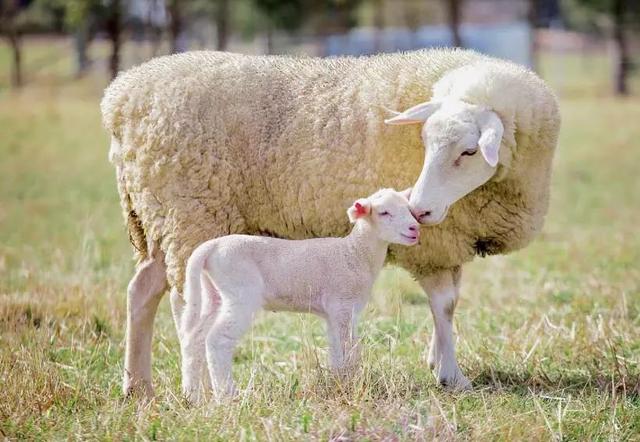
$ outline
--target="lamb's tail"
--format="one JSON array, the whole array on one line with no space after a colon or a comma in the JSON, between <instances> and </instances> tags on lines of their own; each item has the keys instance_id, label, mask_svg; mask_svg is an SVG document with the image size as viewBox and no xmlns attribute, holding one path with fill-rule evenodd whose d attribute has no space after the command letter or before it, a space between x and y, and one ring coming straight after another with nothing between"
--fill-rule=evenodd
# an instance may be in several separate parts
<instances>
[{"instance_id":1,"label":"lamb's tail","mask_svg":"<svg viewBox=\"0 0 640 442\"><path fill-rule=\"evenodd\" d=\"M185 312L182 322L181 327L184 332L188 332L194 328L198 324L202 311L202 284L201 280L207 260L215 245L212 240L197 247L188 260L186 270L184 290L184 297L186 305Z\"/></svg>"}]
</instances>

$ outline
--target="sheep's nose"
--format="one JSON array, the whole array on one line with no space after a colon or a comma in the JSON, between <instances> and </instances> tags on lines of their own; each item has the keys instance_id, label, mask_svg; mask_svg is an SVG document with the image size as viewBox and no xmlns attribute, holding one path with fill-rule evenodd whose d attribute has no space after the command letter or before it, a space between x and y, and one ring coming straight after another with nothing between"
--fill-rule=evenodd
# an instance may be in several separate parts
<instances>
[{"instance_id":1,"label":"sheep's nose","mask_svg":"<svg viewBox=\"0 0 640 442\"><path fill-rule=\"evenodd\" d=\"M414 232L418 231L418 227L417 225L413 225L409 227L409 231Z\"/></svg>"},{"instance_id":2,"label":"sheep's nose","mask_svg":"<svg viewBox=\"0 0 640 442\"><path fill-rule=\"evenodd\" d=\"M431 215L431 211L427 210L413 210L411 211L415 219L419 222L424 218L425 218Z\"/></svg>"}]
</instances>

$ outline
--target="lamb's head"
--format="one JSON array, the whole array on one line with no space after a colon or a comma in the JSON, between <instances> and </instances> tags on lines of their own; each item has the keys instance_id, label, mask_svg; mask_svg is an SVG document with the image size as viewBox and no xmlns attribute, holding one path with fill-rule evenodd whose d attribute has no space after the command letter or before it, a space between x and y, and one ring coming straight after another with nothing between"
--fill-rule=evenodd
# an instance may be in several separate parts
<instances>
[{"instance_id":1,"label":"lamb's head","mask_svg":"<svg viewBox=\"0 0 640 442\"><path fill-rule=\"evenodd\" d=\"M425 161L420 175L413 188L410 199L411 211L420 223L432 225L443 221L451 205L489 180L495 174L499 160L500 147L504 130L503 124L496 113L486 108L453 99L439 101L432 101L419 104L385 121L388 125L423 124L422 136L425 147Z\"/></svg>"},{"instance_id":2,"label":"lamb's head","mask_svg":"<svg viewBox=\"0 0 640 442\"><path fill-rule=\"evenodd\" d=\"M386 242L407 245L417 244L419 237L419 225L409 209L409 200L411 189L400 192L390 189L381 189L369 197L358 199L347 211L348 217L352 223L365 222L373 228L379 238Z\"/></svg>"}]
</instances>

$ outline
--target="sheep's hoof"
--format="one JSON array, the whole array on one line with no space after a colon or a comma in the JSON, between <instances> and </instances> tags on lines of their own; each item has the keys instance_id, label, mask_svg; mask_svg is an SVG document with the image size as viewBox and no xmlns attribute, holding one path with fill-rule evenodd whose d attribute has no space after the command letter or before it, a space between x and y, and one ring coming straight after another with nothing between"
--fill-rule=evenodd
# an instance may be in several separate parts
<instances>
[{"instance_id":1,"label":"sheep's hoof","mask_svg":"<svg viewBox=\"0 0 640 442\"><path fill-rule=\"evenodd\" d=\"M123 384L123 394L126 399L140 399L146 401L150 401L155 397L155 393L151 382L142 380L134 382L128 377L126 377Z\"/></svg>"},{"instance_id":2,"label":"sheep's hoof","mask_svg":"<svg viewBox=\"0 0 640 442\"><path fill-rule=\"evenodd\" d=\"M440 386L447 390L457 392L468 391L472 390L472 385L470 381L458 370L454 375L450 376L438 376L438 382Z\"/></svg>"}]
</instances>

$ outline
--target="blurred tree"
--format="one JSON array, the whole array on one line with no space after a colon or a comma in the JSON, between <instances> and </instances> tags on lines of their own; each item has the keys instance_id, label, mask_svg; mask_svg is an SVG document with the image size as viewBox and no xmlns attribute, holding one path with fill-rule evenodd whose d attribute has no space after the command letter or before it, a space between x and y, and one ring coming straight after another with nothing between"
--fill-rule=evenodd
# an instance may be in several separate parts
<instances>
[{"instance_id":1,"label":"blurred tree","mask_svg":"<svg viewBox=\"0 0 640 442\"><path fill-rule=\"evenodd\" d=\"M537 38L538 16L538 12L540 5L540 0L528 0L528 19L530 31L530 60L531 68L535 71L537 67L538 63L538 51Z\"/></svg>"},{"instance_id":2,"label":"blurred tree","mask_svg":"<svg viewBox=\"0 0 640 442\"><path fill-rule=\"evenodd\" d=\"M447 2L448 10L448 16L449 24L453 39L453 47L463 47L462 39L461 38L459 29L461 20L462 12L462 6L463 0L443 0Z\"/></svg>"},{"instance_id":3,"label":"blurred tree","mask_svg":"<svg viewBox=\"0 0 640 442\"><path fill-rule=\"evenodd\" d=\"M21 30L19 22L21 13L28 7L29 2L22 0L0 0L0 31L6 36L12 53L11 76L11 85L17 88L23 85L22 69Z\"/></svg>"},{"instance_id":4,"label":"blurred tree","mask_svg":"<svg viewBox=\"0 0 640 442\"><path fill-rule=\"evenodd\" d=\"M151 44L151 57L154 57L158 54L162 40L163 30L166 26L167 22L167 11L165 0L137 0L141 2L142 10L142 18L143 36L141 37L147 36Z\"/></svg>"},{"instance_id":5,"label":"blurred tree","mask_svg":"<svg viewBox=\"0 0 640 442\"><path fill-rule=\"evenodd\" d=\"M217 39L216 46L217 50L223 51L226 50L228 42L229 26L229 0L217 0L216 5L217 6L216 11L215 17L216 27L216 33Z\"/></svg>"},{"instance_id":6,"label":"blurred tree","mask_svg":"<svg viewBox=\"0 0 640 442\"><path fill-rule=\"evenodd\" d=\"M322 6L320 12L325 19L323 26L325 32L332 33L343 33L357 25L355 13L362 0L324 0L315 2ZM374 5L378 10L382 11L383 1L376 0Z\"/></svg>"},{"instance_id":7,"label":"blurred tree","mask_svg":"<svg viewBox=\"0 0 640 442\"><path fill-rule=\"evenodd\" d=\"M598 16L603 16L607 18L611 25L612 29L612 38L615 48L615 55L613 79L614 92L619 95L625 95L629 94L627 78L631 67L631 62L627 37L627 33L628 29L632 23L636 24L640 23L640 1L636 0L573 0L564 2L564 10L569 10L570 16L575 13L576 6L581 6L596 15L596 21ZM582 16L583 24L592 21Z\"/></svg>"},{"instance_id":8,"label":"blurred tree","mask_svg":"<svg viewBox=\"0 0 640 442\"><path fill-rule=\"evenodd\" d=\"M283 29L287 31L292 31L298 29L304 21L307 10L304 0L253 0L255 5L265 18L267 53L272 54L274 50L273 39L273 34L275 29Z\"/></svg>"},{"instance_id":9,"label":"blurred tree","mask_svg":"<svg viewBox=\"0 0 640 442\"><path fill-rule=\"evenodd\" d=\"M64 12L64 20L66 27L74 33L74 39L76 54L76 74L79 76L84 74L89 67L90 61L88 54L89 46L95 30L94 27L99 20L104 17L107 11L102 1L100 0L37 0L41 2L45 1L53 7L62 7Z\"/></svg>"},{"instance_id":10,"label":"blurred tree","mask_svg":"<svg viewBox=\"0 0 640 442\"><path fill-rule=\"evenodd\" d=\"M121 0L106 0L106 18L105 27L112 46L109 67L110 65L110 70L111 78L115 78L119 70L120 64L121 35L122 33L122 7Z\"/></svg>"},{"instance_id":11,"label":"blurred tree","mask_svg":"<svg viewBox=\"0 0 640 442\"><path fill-rule=\"evenodd\" d=\"M169 0L168 6L170 17L169 31L170 35L170 47L171 53L183 52L185 49L181 43L180 39L183 31L183 7L186 0Z\"/></svg>"}]
</instances>

